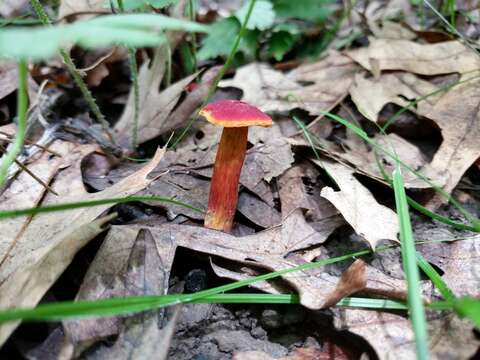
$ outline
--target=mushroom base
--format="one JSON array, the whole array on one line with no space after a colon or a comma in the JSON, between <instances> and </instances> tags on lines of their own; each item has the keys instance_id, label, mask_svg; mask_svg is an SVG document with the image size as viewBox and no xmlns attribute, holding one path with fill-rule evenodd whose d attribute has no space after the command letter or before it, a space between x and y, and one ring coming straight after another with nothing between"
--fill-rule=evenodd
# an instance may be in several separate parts
<instances>
[{"instance_id":1,"label":"mushroom base","mask_svg":"<svg viewBox=\"0 0 480 360\"><path fill-rule=\"evenodd\" d=\"M222 134L215 161L210 190L208 208L205 220L205 227L223 231L230 232L232 228L237 205L239 180L245 157L248 134L248 127L241 127L237 128L224 128Z\"/></svg>"}]
</instances>

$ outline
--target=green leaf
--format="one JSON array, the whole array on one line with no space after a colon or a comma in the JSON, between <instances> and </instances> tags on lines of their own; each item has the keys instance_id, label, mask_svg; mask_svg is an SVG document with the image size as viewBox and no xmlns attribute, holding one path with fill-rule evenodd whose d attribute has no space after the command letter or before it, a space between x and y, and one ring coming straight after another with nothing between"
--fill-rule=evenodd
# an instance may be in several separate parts
<instances>
[{"instance_id":1,"label":"green leaf","mask_svg":"<svg viewBox=\"0 0 480 360\"><path fill-rule=\"evenodd\" d=\"M273 10L273 6L271 2L262 0L256 2L253 9L249 20L247 24L246 28L251 30L256 29L261 30L265 30L269 28L273 25L275 17L275 11ZM249 2L246 2L244 6L238 11L237 11L235 15L242 24L248 12Z\"/></svg>"},{"instance_id":2,"label":"green leaf","mask_svg":"<svg viewBox=\"0 0 480 360\"><path fill-rule=\"evenodd\" d=\"M93 48L117 44L134 47L142 47L155 46L162 42L164 38L162 30L180 30L196 32L206 32L209 27L192 22L155 14L121 14L100 17L90 20L82 21L69 25L60 25L48 27L24 28L15 28L0 31L0 57L37 60L44 59L54 56L59 49L69 44L76 44L86 48Z\"/></svg>"},{"instance_id":3,"label":"green leaf","mask_svg":"<svg viewBox=\"0 0 480 360\"><path fill-rule=\"evenodd\" d=\"M294 36L290 33L286 31L279 31L273 33L270 39L269 44L268 52L269 56L274 57L276 61L281 61L286 53L291 50L295 42Z\"/></svg>"},{"instance_id":4,"label":"green leaf","mask_svg":"<svg viewBox=\"0 0 480 360\"><path fill-rule=\"evenodd\" d=\"M208 35L203 39L201 47L197 54L197 58L200 60L204 60L229 54L236 37L240 29L240 22L234 17L229 17L216 22L211 26Z\"/></svg>"},{"instance_id":5,"label":"green leaf","mask_svg":"<svg viewBox=\"0 0 480 360\"><path fill-rule=\"evenodd\" d=\"M273 7L278 16L281 17L295 18L313 21L325 21L332 11L327 5L331 4L332 0L303 0L299 1L285 0L273 0Z\"/></svg>"},{"instance_id":6,"label":"green leaf","mask_svg":"<svg viewBox=\"0 0 480 360\"><path fill-rule=\"evenodd\" d=\"M393 185L397 212L399 224L402 260L404 270L407 282L407 298L409 311L415 338L417 354L417 359L421 360L425 360L429 358L427 325L420 284L420 278L419 271L416 260L416 253L408 207L407 199L399 163L397 162L395 170L393 172Z\"/></svg>"},{"instance_id":7,"label":"green leaf","mask_svg":"<svg viewBox=\"0 0 480 360\"><path fill-rule=\"evenodd\" d=\"M458 299L454 303L454 310L462 317L466 317L473 321L476 328L480 330L480 299L472 298L468 297Z\"/></svg>"}]
</instances>

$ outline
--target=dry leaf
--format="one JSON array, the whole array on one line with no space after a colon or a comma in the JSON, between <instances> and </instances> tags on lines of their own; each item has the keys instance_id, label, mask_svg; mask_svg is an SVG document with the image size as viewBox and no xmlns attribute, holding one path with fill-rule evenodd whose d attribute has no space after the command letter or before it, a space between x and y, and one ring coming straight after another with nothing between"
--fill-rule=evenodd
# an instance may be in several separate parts
<instances>
[{"instance_id":1,"label":"dry leaf","mask_svg":"<svg viewBox=\"0 0 480 360\"><path fill-rule=\"evenodd\" d=\"M379 113L387 103L393 103L403 107L409 105L409 100L416 99L432 93L438 90L438 87L409 73L394 73L382 75L378 80L365 78L362 74L356 74L354 83L350 89L350 95L358 110L368 119L377 123ZM440 94L426 98L419 102L416 107L411 107L410 110L421 115L425 115L434 107L440 96Z\"/></svg>"},{"instance_id":2,"label":"dry leaf","mask_svg":"<svg viewBox=\"0 0 480 360\"><path fill-rule=\"evenodd\" d=\"M338 138L340 146L336 143L325 140L321 140L322 149L325 153L325 155L341 163L352 165L356 172L370 177L381 182L385 182L383 175L379 168L376 157L376 151L373 149L354 133L347 129L345 138ZM427 164L427 160L418 147L399 136L393 133L386 136L381 134L371 137L380 147L393 155L397 154L399 159L413 169L419 171ZM404 172L405 187L410 188L418 188L416 189L430 188L430 185L411 172ZM389 156L382 152L377 150L379 163L380 161L387 174L391 174L395 167L395 160ZM311 147L311 143L302 137L289 138L289 143L294 146L304 146Z\"/></svg>"},{"instance_id":3,"label":"dry leaf","mask_svg":"<svg viewBox=\"0 0 480 360\"><path fill-rule=\"evenodd\" d=\"M323 161L314 160L315 163L324 168L336 183L341 191L336 191L329 187L324 187L321 192L322 196L330 201L340 212L348 223L354 228L355 232L365 238L374 250L379 241L387 239L397 241L397 235L399 231L398 219L396 213L390 209L378 203L368 189L361 184L354 176L354 171L341 164L334 163Z\"/></svg>"},{"instance_id":4,"label":"dry leaf","mask_svg":"<svg viewBox=\"0 0 480 360\"><path fill-rule=\"evenodd\" d=\"M361 65L367 70L371 71L371 59L378 61L380 70L401 70L423 75L432 75L445 74L457 72L463 73L480 69L480 59L476 53L458 41L454 41L432 44L421 44L411 41L406 40L378 39L371 39L369 47L348 51L346 54Z\"/></svg>"},{"instance_id":5,"label":"dry leaf","mask_svg":"<svg viewBox=\"0 0 480 360\"><path fill-rule=\"evenodd\" d=\"M320 172L314 168L311 164L305 163L301 163L291 167L283 174L278 179L278 188L281 204L282 213L284 217L296 209L306 209L305 217L314 222L335 216L339 213L334 206L328 201L321 197L320 192L324 185L320 178Z\"/></svg>"},{"instance_id":6,"label":"dry leaf","mask_svg":"<svg viewBox=\"0 0 480 360\"><path fill-rule=\"evenodd\" d=\"M39 214L35 216L17 233L10 233L8 228L2 226L2 233L10 235L2 238L1 248L7 250L1 254L3 259L0 268L0 307L4 309L15 307L30 307L36 305L48 289L57 279L69 263L71 258L79 248L73 248L73 253L60 250L65 246L70 249L69 242L76 236L79 240L82 235L88 240L92 233L99 228L89 224L112 205L103 205L60 212ZM68 153L67 168L57 175L52 187L59 195L47 194L43 200L42 205L117 197L122 197L136 193L148 185L152 181L147 179L148 175L158 163L163 155L164 150L159 150L153 160L139 171L102 192L90 194L85 191L81 178L80 161L85 155L85 150L92 151L92 146L81 146ZM3 343L19 323L15 322L0 326L0 342ZM65 254L64 262L60 263L60 257L57 261L60 266L52 267L46 262L52 250ZM36 274L42 274L41 281L36 282ZM90 229L82 232L81 229Z\"/></svg>"},{"instance_id":7,"label":"dry leaf","mask_svg":"<svg viewBox=\"0 0 480 360\"><path fill-rule=\"evenodd\" d=\"M379 359L412 359L416 357L414 335L411 329L411 322L403 316L391 313L368 310L341 308L334 308L334 324L337 329L351 332L364 338L375 350ZM441 313L429 313L428 318L430 346L433 359L470 359L478 349L478 342L473 333L471 324L466 320L460 320L456 315Z\"/></svg>"},{"instance_id":8,"label":"dry leaf","mask_svg":"<svg viewBox=\"0 0 480 360\"><path fill-rule=\"evenodd\" d=\"M130 230L126 228L124 233L118 233L116 237L107 236L98 252L83 281L76 298L78 300L94 300L104 298L164 294L168 288L168 279L169 268L164 268L164 264L170 264L173 259L168 257L173 253L163 246L164 253L160 254L149 231L143 229L134 236ZM64 321L65 333L77 356L92 343L112 335L122 333L122 339L118 339L115 345L115 352L120 350L132 352L136 349L128 349L125 337L131 337L139 330L137 325L145 320L148 324L153 320L151 331L158 332L157 324L163 317L163 311L134 316L134 320L122 317L98 318Z\"/></svg>"},{"instance_id":9,"label":"dry leaf","mask_svg":"<svg viewBox=\"0 0 480 360\"><path fill-rule=\"evenodd\" d=\"M168 56L168 44L162 44L157 49L152 60L143 64L140 68L138 72L139 100L140 99L138 119L138 143L142 143L155 137L170 129L170 125L166 122L177 103L186 86L197 76L197 72L177 82L160 92L159 90L166 68L166 60ZM121 117L114 127L118 143L122 146L128 146L131 139L134 114L134 98L133 91L131 91L124 111Z\"/></svg>"},{"instance_id":10,"label":"dry leaf","mask_svg":"<svg viewBox=\"0 0 480 360\"><path fill-rule=\"evenodd\" d=\"M104 5L109 4L102 0L61 0L58 12L58 18L62 19L67 16L73 15L78 13L93 12L110 12L110 7ZM94 14L88 15L83 14L81 17L83 19L87 19L95 16Z\"/></svg>"},{"instance_id":11,"label":"dry leaf","mask_svg":"<svg viewBox=\"0 0 480 360\"><path fill-rule=\"evenodd\" d=\"M233 86L243 90L243 100L257 107L266 112L273 111L277 112L290 110L294 108L301 108L313 114L318 114L322 111L328 111L338 104L346 95L358 67L348 58L336 52L332 53L324 59L314 63L302 65L288 74L272 69L269 65L260 63L252 63L238 69L233 79L221 81L221 86Z\"/></svg>"},{"instance_id":12,"label":"dry leaf","mask_svg":"<svg viewBox=\"0 0 480 360\"><path fill-rule=\"evenodd\" d=\"M285 219L283 225L251 235L238 238L224 233L203 228L184 225L164 225L148 228L156 242L156 247L161 254L164 271L168 272L172 263L176 247L183 247L242 263L249 267L273 271L291 268L306 262L297 251L320 244L325 241L329 234L316 232L296 212ZM292 287L299 293L301 302L304 306L315 309L326 306L328 301L336 301L342 294L360 290L358 284L363 281L344 282L337 288L338 277L331 275L327 272L316 270L307 270L284 275L283 278L287 285ZM136 226L114 226L110 231L108 237L116 239L127 237L135 238L142 227ZM367 280L366 286L379 289L381 281L372 278ZM400 289L393 278L394 288ZM389 293L387 288L384 293Z\"/></svg>"},{"instance_id":13,"label":"dry leaf","mask_svg":"<svg viewBox=\"0 0 480 360\"><path fill-rule=\"evenodd\" d=\"M341 349L330 343L326 343L326 349L321 349L314 347L299 348L295 347L291 353L284 357L273 357L262 351L251 351L236 353L232 359L233 360L334 360L332 359L341 360L346 360L350 358Z\"/></svg>"},{"instance_id":14,"label":"dry leaf","mask_svg":"<svg viewBox=\"0 0 480 360\"><path fill-rule=\"evenodd\" d=\"M434 180L436 184L442 186L445 191L450 193L467 170L480 156L480 120L478 110L480 102L479 80L474 80L457 86L442 96L432 108L424 115L437 123L441 130L443 140L433 159L424 173ZM434 207L446 201L438 196L432 203ZM473 75L466 75L460 79L469 78Z\"/></svg>"}]
</instances>

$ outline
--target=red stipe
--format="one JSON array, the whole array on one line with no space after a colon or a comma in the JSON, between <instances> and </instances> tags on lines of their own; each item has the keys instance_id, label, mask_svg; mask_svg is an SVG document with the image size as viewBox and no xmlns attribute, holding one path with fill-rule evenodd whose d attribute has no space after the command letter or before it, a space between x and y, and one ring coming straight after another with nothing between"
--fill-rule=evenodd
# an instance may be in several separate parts
<instances>
[{"instance_id":1,"label":"red stipe","mask_svg":"<svg viewBox=\"0 0 480 360\"><path fill-rule=\"evenodd\" d=\"M248 127L240 127L238 128L224 128L215 161L211 183L208 207L207 213L205 219L205 226L212 229L220 230L226 232L230 232L233 225L233 220L237 206L239 179L245 157L248 133Z\"/></svg>"}]
</instances>

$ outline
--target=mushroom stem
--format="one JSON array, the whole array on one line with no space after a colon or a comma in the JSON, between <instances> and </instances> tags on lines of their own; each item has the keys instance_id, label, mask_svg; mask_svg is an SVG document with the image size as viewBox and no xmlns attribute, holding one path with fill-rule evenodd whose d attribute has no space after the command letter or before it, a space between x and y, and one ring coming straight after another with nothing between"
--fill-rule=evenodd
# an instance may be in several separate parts
<instances>
[{"instance_id":1,"label":"mushroom stem","mask_svg":"<svg viewBox=\"0 0 480 360\"><path fill-rule=\"evenodd\" d=\"M241 170L244 162L246 150L248 134L248 127L239 127L237 128L224 128L222 134L215 161L211 183L207 213L205 219L205 226L209 228L229 232L231 231L232 227L238 199L238 187Z\"/></svg>"}]
</instances>

